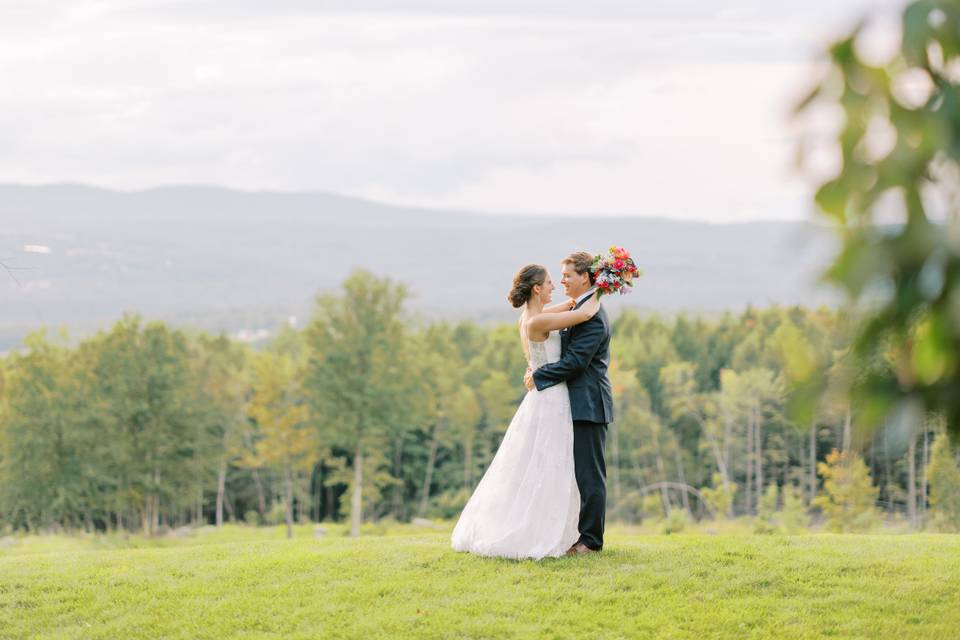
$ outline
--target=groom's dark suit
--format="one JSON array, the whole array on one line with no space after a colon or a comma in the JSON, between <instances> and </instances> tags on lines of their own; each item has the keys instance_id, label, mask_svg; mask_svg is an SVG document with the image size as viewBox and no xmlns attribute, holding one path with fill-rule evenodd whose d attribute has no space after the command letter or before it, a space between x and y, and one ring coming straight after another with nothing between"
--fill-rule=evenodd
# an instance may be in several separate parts
<instances>
[{"instance_id":1,"label":"groom's dark suit","mask_svg":"<svg viewBox=\"0 0 960 640\"><path fill-rule=\"evenodd\" d=\"M581 498L579 522L580 542L592 549L602 549L606 499L604 447L607 424L613 420L613 406L611 385L607 376L609 361L610 325L603 307L588 321L561 331L562 354L559 361L542 366L533 372L534 384L539 391L563 382L567 383L574 427L574 454L576 479ZM584 304L589 297L581 301L577 306Z\"/></svg>"}]
</instances>

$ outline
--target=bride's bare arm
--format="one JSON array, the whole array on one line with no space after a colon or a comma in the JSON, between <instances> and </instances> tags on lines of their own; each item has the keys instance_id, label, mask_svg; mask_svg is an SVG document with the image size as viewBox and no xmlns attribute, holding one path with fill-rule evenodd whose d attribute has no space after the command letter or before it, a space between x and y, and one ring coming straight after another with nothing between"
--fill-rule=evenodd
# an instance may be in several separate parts
<instances>
[{"instance_id":1,"label":"bride's bare arm","mask_svg":"<svg viewBox=\"0 0 960 640\"><path fill-rule=\"evenodd\" d=\"M558 313L572 310L575 308L576 302L574 299L567 300L567 301L546 307L543 308L542 313Z\"/></svg>"},{"instance_id":2,"label":"bride's bare arm","mask_svg":"<svg viewBox=\"0 0 960 640\"><path fill-rule=\"evenodd\" d=\"M600 307L599 297L595 294L578 309L567 311L548 313L541 313L527 321L528 335L539 334L545 334L555 330L571 327L587 321L595 315Z\"/></svg>"},{"instance_id":3,"label":"bride's bare arm","mask_svg":"<svg viewBox=\"0 0 960 640\"><path fill-rule=\"evenodd\" d=\"M524 335L524 327L523 318L522 316L518 323L519 328L520 332L520 337L521 345L524 355L526 361L529 362L530 360L529 346L527 340Z\"/></svg>"}]
</instances>

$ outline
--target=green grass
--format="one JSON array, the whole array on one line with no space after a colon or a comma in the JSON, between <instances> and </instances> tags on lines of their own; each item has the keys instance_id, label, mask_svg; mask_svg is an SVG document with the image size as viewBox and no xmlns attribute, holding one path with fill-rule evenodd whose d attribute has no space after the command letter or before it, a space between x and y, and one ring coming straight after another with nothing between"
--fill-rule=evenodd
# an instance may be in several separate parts
<instances>
[{"instance_id":1,"label":"green grass","mask_svg":"<svg viewBox=\"0 0 960 640\"><path fill-rule=\"evenodd\" d=\"M663 536L613 529L602 554L537 562L488 559L451 552L446 531L395 526L385 535L349 539L338 526L318 540L309 526L298 527L295 539L285 540L282 528L226 527L220 531L205 529L188 538L151 540L117 536L37 536L0 539L0 638L697 638L958 638L960 629L960 536L930 534L765 536L697 533Z\"/></svg>"}]
</instances>

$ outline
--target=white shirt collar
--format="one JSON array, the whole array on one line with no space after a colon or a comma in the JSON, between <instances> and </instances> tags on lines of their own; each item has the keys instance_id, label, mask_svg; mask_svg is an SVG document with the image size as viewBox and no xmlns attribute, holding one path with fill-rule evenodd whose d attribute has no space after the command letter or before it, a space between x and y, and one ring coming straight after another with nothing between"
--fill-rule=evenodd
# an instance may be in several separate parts
<instances>
[{"instance_id":1,"label":"white shirt collar","mask_svg":"<svg viewBox=\"0 0 960 640\"><path fill-rule=\"evenodd\" d=\"M580 305L579 304L586 299L591 295L596 292L596 288L595 287L586 292L576 299L576 304Z\"/></svg>"}]
</instances>

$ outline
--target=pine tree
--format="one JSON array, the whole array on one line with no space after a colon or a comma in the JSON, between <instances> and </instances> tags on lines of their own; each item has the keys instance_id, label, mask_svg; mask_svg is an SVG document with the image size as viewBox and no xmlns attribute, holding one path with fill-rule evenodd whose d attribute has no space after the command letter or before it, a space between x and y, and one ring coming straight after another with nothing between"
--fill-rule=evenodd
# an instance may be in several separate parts
<instances>
[{"instance_id":1,"label":"pine tree","mask_svg":"<svg viewBox=\"0 0 960 640\"><path fill-rule=\"evenodd\" d=\"M957 461L957 457L946 434L942 433L935 438L932 449L930 461L927 468L930 487L930 503L933 513L933 524L939 530L956 532L960 530L960 466Z\"/></svg>"},{"instance_id":2,"label":"pine tree","mask_svg":"<svg viewBox=\"0 0 960 640\"><path fill-rule=\"evenodd\" d=\"M820 507L827 519L827 527L830 531L839 532L865 531L879 524L879 515L874 506L879 490L873 486L866 464L855 452L844 452L834 449L827 457L825 462L818 463L818 471L824 480L824 490L814 501L814 506Z\"/></svg>"}]
</instances>

